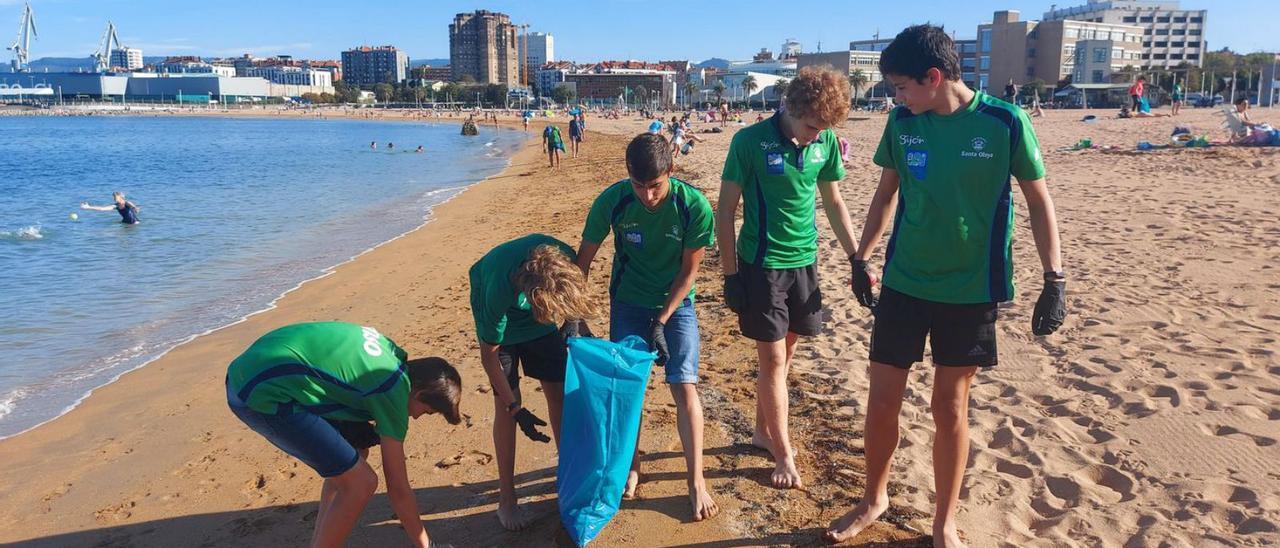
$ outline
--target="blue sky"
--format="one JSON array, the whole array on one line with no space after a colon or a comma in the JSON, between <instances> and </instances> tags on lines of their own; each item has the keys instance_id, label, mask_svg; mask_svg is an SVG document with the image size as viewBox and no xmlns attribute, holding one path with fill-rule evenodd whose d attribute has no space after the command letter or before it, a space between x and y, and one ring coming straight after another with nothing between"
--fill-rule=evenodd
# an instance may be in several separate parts
<instances>
[{"instance_id":1,"label":"blue sky","mask_svg":"<svg viewBox=\"0 0 1280 548\"><path fill-rule=\"evenodd\" d=\"M306 58L337 59L341 50L361 44L393 44L417 59L448 57L447 26L455 13L482 8L507 13L518 23L528 23L532 31L550 32L556 38L556 58L582 62L606 59L685 59L699 61L712 57L744 59L766 46L776 53L785 38L799 39L806 51L843 49L849 40L869 38L878 30L886 37L915 22L942 23L959 37L973 37L976 27L999 9L1019 9L1025 18L1039 19L1051 2L995 0L891 2L839 1L797 3L749 0L543 0L460 2L447 0L313 1L302 3L271 1L220 0L216 2L159 0L33 0L40 38L31 45L32 59L48 56L84 57L95 51L109 19L116 23L123 44L143 49L145 55L233 56L248 52L260 56L288 54ZM1209 9L1206 37L1212 50L1227 46L1238 51L1280 51L1276 0L1183 0L1183 7ZM0 39L6 47L13 42L23 1L0 0ZM1058 6L1083 4L1085 0L1059 0ZM1270 20L1268 25L1258 25L1260 17Z\"/></svg>"}]
</instances>

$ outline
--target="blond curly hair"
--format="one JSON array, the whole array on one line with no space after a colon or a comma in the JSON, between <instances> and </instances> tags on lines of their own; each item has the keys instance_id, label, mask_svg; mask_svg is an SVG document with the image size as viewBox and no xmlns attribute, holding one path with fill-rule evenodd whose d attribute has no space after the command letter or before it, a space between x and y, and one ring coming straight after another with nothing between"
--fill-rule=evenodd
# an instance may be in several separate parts
<instances>
[{"instance_id":1,"label":"blond curly hair","mask_svg":"<svg viewBox=\"0 0 1280 548\"><path fill-rule=\"evenodd\" d=\"M846 77L829 66L809 66L800 70L797 76L788 86L785 97L785 106L790 115L799 118L805 118L814 114L828 127L838 125L846 120L850 107L850 85Z\"/></svg>"},{"instance_id":2,"label":"blond curly hair","mask_svg":"<svg viewBox=\"0 0 1280 548\"><path fill-rule=\"evenodd\" d=\"M596 317L596 307L589 295L585 276L581 269L559 247L551 245L540 245L532 250L529 256L514 276L513 282L518 289L524 292L530 304L531 312L539 323L557 325L567 320L581 320Z\"/></svg>"}]
</instances>

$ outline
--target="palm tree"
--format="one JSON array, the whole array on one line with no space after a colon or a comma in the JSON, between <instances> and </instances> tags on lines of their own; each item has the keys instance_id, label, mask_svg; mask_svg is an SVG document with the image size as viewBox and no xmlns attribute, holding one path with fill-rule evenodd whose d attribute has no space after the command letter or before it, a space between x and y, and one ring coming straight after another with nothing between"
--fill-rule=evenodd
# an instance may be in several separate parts
<instances>
[{"instance_id":1,"label":"palm tree","mask_svg":"<svg viewBox=\"0 0 1280 548\"><path fill-rule=\"evenodd\" d=\"M726 90L726 87L723 81L717 81L713 87L713 90L716 96L717 104L723 101L723 95Z\"/></svg>"},{"instance_id":2,"label":"palm tree","mask_svg":"<svg viewBox=\"0 0 1280 548\"><path fill-rule=\"evenodd\" d=\"M749 98L755 90L758 89L758 84L753 75L749 74L742 80L742 86L746 93L746 102L749 107ZM763 95L762 97L762 103L763 101Z\"/></svg>"},{"instance_id":3,"label":"palm tree","mask_svg":"<svg viewBox=\"0 0 1280 548\"><path fill-rule=\"evenodd\" d=\"M856 105L861 89L869 81L865 73L862 69L855 69L848 77L850 85L854 91L852 98L853 105Z\"/></svg>"},{"instance_id":4,"label":"palm tree","mask_svg":"<svg viewBox=\"0 0 1280 548\"><path fill-rule=\"evenodd\" d=\"M647 108L648 104L647 95L648 95L648 91L646 87L642 85L637 85L634 89L635 94L640 102L642 102Z\"/></svg>"},{"instance_id":5,"label":"palm tree","mask_svg":"<svg viewBox=\"0 0 1280 548\"><path fill-rule=\"evenodd\" d=\"M773 85L775 94L778 98L780 107L782 103L790 84L789 79L780 79Z\"/></svg>"},{"instance_id":6,"label":"palm tree","mask_svg":"<svg viewBox=\"0 0 1280 548\"><path fill-rule=\"evenodd\" d=\"M686 82L684 87L686 100L686 108L693 102L694 95L698 92L698 87L695 83L691 82Z\"/></svg>"}]
</instances>

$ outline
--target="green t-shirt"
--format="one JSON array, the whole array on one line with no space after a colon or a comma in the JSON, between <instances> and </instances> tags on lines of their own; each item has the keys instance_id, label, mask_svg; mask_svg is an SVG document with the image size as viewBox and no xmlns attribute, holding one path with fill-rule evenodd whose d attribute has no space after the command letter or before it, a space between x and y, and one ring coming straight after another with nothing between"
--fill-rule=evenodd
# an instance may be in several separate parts
<instances>
[{"instance_id":1,"label":"green t-shirt","mask_svg":"<svg viewBox=\"0 0 1280 548\"><path fill-rule=\"evenodd\" d=\"M780 114L740 130L732 139L721 178L742 188L744 222L738 238L737 252L739 261L769 269L783 269L804 267L815 263L817 250L816 191L818 182L839 181L845 174L837 137L830 129L822 131L817 140L801 148L782 135Z\"/></svg>"},{"instance_id":2,"label":"green t-shirt","mask_svg":"<svg viewBox=\"0 0 1280 548\"><path fill-rule=\"evenodd\" d=\"M314 413L330 419L353 421L374 421L377 434L403 441L408 429L408 405L411 387L403 363L408 358L404 350L372 328L341 322L317 322L294 324L275 329L260 338L230 364L227 374L228 384L251 409L266 414L276 414L285 406Z\"/></svg>"},{"instance_id":3,"label":"green t-shirt","mask_svg":"<svg viewBox=\"0 0 1280 548\"><path fill-rule=\"evenodd\" d=\"M1028 115L1017 107L979 91L966 109L945 117L931 113L913 115L906 107L898 107L890 115L874 159L875 164L898 172L900 180L899 198L892 234L887 245L883 284L900 292L929 301L964 304L1008 301L1014 295L1012 261L1013 210L1011 176L1026 181L1041 179L1045 173L1038 142Z\"/></svg>"},{"instance_id":4,"label":"green t-shirt","mask_svg":"<svg viewBox=\"0 0 1280 548\"><path fill-rule=\"evenodd\" d=\"M576 253L566 244L550 236L539 234L531 234L501 244L494 248L472 266L469 272L471 289L471 306L479 340L491 344L516 344L536 339L556 331L557 326L538 323L531 312L529 303L524 293L517 290L514 284L514 275L528 257L532 250L542 245L552 245L561 248L571 260L576 260Z\"/></svg>"},{"instance_id":5,"label":"green t-shirt","mask_svg":"<svg viewBox=\"0 0 1280 548\"><path fill-rule=\"evenodd\" d=\"M682 266L683 252L687 249L711 246L714 241L714 217L708 200L696 188L671 177L669 195L651 212L636 197L630 178L610 186L594 201L587 218L582 235L584 240L599 244L613 231L615 252L609 291L611 298L627 304L657 309L664 307L672 286ZM695 291L691 289L687 297L693 300Z\"/></svg>"}]
</instances>

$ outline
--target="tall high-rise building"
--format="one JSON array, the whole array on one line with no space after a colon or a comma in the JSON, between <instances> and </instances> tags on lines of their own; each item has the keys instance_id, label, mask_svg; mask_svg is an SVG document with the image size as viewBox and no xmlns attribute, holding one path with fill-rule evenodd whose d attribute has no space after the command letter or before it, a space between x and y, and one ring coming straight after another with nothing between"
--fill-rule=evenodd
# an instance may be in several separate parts
<instances>
[{"instance_id":1,"label":"tall high-rise building","mask_svg":"<svg viewBox=\"0 0 1280 548\"><path fill-rule=\"evenodd\" d=\"M370 47L363 46L342 52L342 79L349 84L355 86L370 86L380 83L397 83L406 79L409 65L408 55L393 46Z\"/></svg>"},{"instance_id":2,"label":"tall high-rise building","mask_svg":"<svg viewBox=\"0 0 1280 548\"><path fill-rule=\"evenodd\" d=\"M554 39L553 35L546 33L533 32L526 35L528 46L528 50L525 55L527 64L532 71L547 63L555 61L554 48Z\"/></svg>"},{"instance_id":3,"label":"tall high-rise building","mask_svg":"<svg viewBox=\"0 0 1280 548\"><path fill-rule=\"evenodd\" d=\"M1205 37L1207 10L1182 10L1178 0L1088 0L1086 5L1052 10L1044 14L1044 21L1073 20L1100 23L1135 25L1143 29L1141 44L1141 63L1134 66L1157 68L1171 68L1183 63L1195 66L1202 66L1203 58L1208 49Z\"/></svg>"},{"instance_id":4,"label":"tall high-rise building","mask_svg":"<svg viewBox=\"0 0 1280 548\"><path fill-rule=\"evenodd\" d=\"M143 55L141 49L126 47L122 47L111 51L109 63L111 67L117 67L131 71L143 68Z\"/></svg>"},{"instance_id":5,"label":"tall high-rise building","mask_svg":"<svg viewBox=\"0 0 1280 548\"><path fill-rule=\"evenodd\" d=\"M517 29L506 14L477 9L474 13L459 13L449 26L450 46L450 64L454 81L459 81L468 76L478 83L516 84L520 82L519 72L520 66L517 45Z\"/></svg>"}]
</instances>

